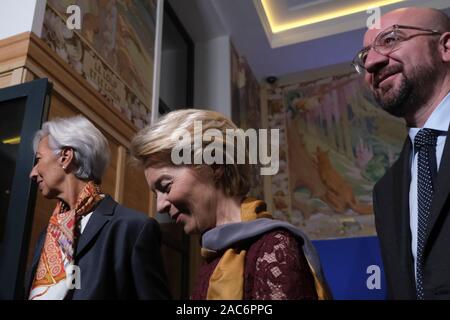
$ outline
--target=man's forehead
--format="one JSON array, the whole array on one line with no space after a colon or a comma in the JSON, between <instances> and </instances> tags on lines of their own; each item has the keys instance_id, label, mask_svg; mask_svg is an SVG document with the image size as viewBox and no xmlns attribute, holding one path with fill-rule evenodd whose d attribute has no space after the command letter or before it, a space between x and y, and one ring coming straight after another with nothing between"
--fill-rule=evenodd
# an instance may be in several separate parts
<instances>
[{"instance_id":1,"label":"man's forehead","mask_svg":"<svg viewBox=\"0 0 450 320\"><path fill-rule=\"evenodd\" d=\"M373 42L373 41L378 34L384 30L396 24L400 25L404 25L422 27L427 28L427 24L426 21L430 20L426 18L430 16L429 12L419 8L405 8L390 12L382 16L380 20L380 24L379 28L375 28L369 29L366 33L364 37L364 46L366 46Z\"/></svg>"},{"instance_id":2,"label":"man's forehead","mask_svg":"<svg viewBox=\"0 0 450 320\"><path fill-rule=\"evenodd\" d=\"M370 45L374 40L376 37L383 29L379 28L372 28L374 29L370 29L365 33L363 43L364 47L366 47Z\"/></svg>"}]
</instances>

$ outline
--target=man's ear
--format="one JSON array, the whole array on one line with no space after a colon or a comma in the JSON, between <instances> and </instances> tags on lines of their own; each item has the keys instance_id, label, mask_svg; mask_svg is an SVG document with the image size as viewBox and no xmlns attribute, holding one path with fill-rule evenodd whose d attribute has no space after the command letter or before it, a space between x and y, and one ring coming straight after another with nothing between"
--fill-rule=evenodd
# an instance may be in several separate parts
<instances>
[{"instance_id":1,"label":"man's ear","mask_svg":"<svg viewBox=\"0 0 450 320\"><path fill-rule=\"evenodd\" d=\"M450 62L450 32L445 32L445 33L441 35L440 42L440 48L442 60L444 62Z\"/></svg>"},{"instance_id":2,"label":"man's ear","mask_svg":"<svg viewBox=\"0 0 450 320\"><path fill-rule=\"evenodd\" d=\"M59 159L61 166L65 169L69 167L73 162L74 158L74 151L72 148L68 147L64 147L61 151L61 154Z\"/></svg>"}]
</instances>

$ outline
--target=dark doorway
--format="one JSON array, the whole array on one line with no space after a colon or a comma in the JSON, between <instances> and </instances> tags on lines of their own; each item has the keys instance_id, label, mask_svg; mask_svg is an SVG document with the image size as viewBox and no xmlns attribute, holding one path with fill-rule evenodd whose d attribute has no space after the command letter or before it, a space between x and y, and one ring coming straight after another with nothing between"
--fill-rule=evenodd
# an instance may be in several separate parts
<instances>
[{"instance_id":1,"label":"dark doorway","mask_svg":"<svg viewBox=\"0 0 450 320\"><path fill-rule=\"evenodd\" d=\"M34 165L34 153L32 149L32 141L34 133L40 128L42 123L47 116L51 86L46 78L11 87L0 89L0 210L0 300L21 298L28 250L30 233L34 210L36 187L27 176Z\"/></svg>"}]
</instances>

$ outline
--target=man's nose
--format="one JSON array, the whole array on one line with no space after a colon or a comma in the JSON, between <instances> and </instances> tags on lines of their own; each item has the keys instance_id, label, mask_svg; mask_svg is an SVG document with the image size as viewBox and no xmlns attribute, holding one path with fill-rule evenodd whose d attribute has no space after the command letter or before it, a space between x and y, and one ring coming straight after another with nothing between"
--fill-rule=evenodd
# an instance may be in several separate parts
<instances>
[{"instance_id":1,"label":"man's nose","mask_svg":"<svg viewBox=\"0 0 450 320\"><path fill-rule=\"evenodd\" d=\"M385 66L389 63L389 57L386 55L381 54L374 49L372 48L368 51L366 60L364 66L367 72L372 74L373 73L377 72L377 71Z\"/></svg>"}]
</instances>

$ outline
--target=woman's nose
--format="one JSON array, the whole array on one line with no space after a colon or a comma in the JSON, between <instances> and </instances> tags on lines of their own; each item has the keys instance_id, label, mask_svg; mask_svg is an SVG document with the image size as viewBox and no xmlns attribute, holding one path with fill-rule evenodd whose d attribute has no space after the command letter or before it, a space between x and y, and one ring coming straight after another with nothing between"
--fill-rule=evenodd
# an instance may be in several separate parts
<instances>
[{"instance_id":1,"label":"woman's nose","mask_svg":"<svg viewBox=\"0 0 450 320\"><path fill-rule=\"evenodd\" d=\"M37 176L37 171L36 164L32 169L29 175L29 178L33 180L35 180Z\"/></svg>"},{"instance_id":2,"label":"woman's nose","mask_svg":"<svg viewBox=\"0 0 450 320\"><path fill-rule=\"evenodd\" d=\"M170 207L170 202L168 201L166 196L162 194L157 194L157 211L160 213L169 213Z\"/></svg>"}]
</instances>

